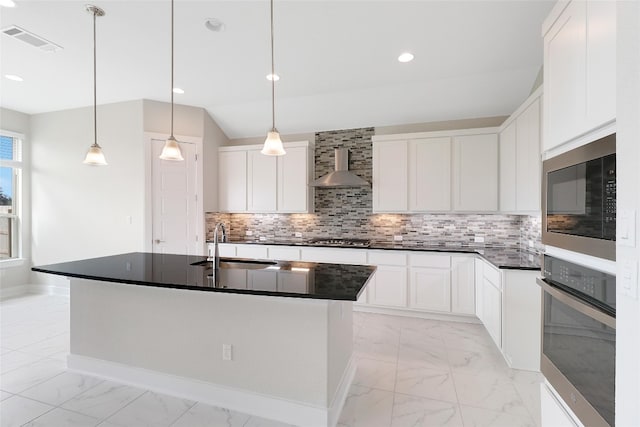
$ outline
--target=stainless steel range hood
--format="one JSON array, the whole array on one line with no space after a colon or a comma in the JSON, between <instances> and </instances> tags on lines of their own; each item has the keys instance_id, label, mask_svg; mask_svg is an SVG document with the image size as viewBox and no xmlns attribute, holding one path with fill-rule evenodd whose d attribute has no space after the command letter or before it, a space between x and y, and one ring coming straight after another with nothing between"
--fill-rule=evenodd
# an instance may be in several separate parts
<instances>
[{"instance_id":1,"label":"stainless steel range hood","mask_svg":"<svg viewBox=\"0 0 640 427\"><path fill-rule=\"evenodd\" d=\"M370 186L369 182L356 175L348 170L349 152L347 148L335 148L335 171L332 172L317 179L310 184L313 187L330 187L334 188L355 187Z\"/></svg>"}]
</instances>

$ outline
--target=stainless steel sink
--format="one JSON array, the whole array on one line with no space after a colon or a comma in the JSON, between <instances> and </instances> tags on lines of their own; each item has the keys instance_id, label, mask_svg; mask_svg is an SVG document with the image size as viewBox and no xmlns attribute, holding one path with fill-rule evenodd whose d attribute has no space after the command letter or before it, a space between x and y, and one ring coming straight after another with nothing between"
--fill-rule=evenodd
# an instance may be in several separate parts
<instances>
[{"instance_id":1,"label":"stainless steel sink","mask_svg":"<svg viewBox=\"0 0 640 427\"><path fill-rule=\"evenodd\" d=\"M220 269L239 269L252 270L265 269L269 267L277 264L276 262L268 261L249 260L237 259L220 259L219 266ZM213 266L213 260L207 260L194 263L191 265L204 266Z\"/></svg>"}]
</instances>

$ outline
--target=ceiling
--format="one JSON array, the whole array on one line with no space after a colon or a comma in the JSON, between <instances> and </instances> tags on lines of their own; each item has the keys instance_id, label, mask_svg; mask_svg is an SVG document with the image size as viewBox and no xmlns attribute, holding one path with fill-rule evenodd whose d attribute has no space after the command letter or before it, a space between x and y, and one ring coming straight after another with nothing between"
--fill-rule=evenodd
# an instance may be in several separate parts
<instances>
[{"instance_id":1,"label":"ceiling","mask_svg":"<svg viewBox=\"0 0 640 427\"><path fill-rule=\"evenodd\" d=\"M368 126L379 126L504 115L510 114L527 97L542 63L541 24L555 2L538 0L484 1L417 1L277 0L274 7L276 72L283 77L276 84L276 124L282 134ZM175 85L186 92L175 96L175 103L204 107L231 139L261 135L270 127L270 82L264 77L270 72L269 51L269 1L205 1L175 0ZM3 107L32 114L92 105L92 16L84 10L87 1L16 1L17 7L0 9L0 28L17 25L63 47L58 53L46 52L3 34L0 38L0 73L23 76L23 83L0 78L0 103ZM107 15L97 18L98 104L140 99L170 101L170 1L128 1L98 0L92 3L104 9ZM226 24L224 32L212 32L203 26L207 18L217 18ZM416 55L411 63L399 63L396 57L405 50Z\"/></svg>"}]
</instances>

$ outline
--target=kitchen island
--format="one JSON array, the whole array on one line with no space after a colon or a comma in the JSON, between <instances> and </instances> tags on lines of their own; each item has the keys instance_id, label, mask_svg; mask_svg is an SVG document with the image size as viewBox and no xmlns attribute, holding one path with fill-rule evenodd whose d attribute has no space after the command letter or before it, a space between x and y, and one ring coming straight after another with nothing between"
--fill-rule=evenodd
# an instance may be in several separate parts
<instances>
[{"instance_id":1,"label":"kitchen island","mask_svg":"<svg viewBox=\"0 0 640 427\"><path fill-rule=\"evenodd\" d=\"M362 292L375 269L371 266L242 260L221 260L219 271L205 257L146 253L131 253L38 267L34 271L71 277L71 333L68 365L70 369L218 406L298 425L313 426L331 426L335 424L355 372L355 363L352 357L352 304Z\"/></svg>"}]
</instances>

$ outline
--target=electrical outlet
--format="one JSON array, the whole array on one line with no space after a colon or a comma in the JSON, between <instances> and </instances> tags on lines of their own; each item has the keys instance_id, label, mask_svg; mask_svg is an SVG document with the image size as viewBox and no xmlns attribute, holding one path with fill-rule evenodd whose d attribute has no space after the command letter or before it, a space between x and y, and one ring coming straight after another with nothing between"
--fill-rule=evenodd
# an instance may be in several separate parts
<instances>
[{"instance_id":1,"label":"electrical outlet","mask_svg":"<svg viewBox=\"0 0 640 427\"><path fill-rule=\"evenodd\" d=\"M302 237L302 233L300 232L295 232L294 235L296 238L300 238Z\"/></svg>"},{"instance_id":2,"label":"electrical outlet","mask_svg":"<svg viewBox=\"0 0 640 427\"><path fill-rule=\"evenodd\" d=\"M637 278L638 272L638 263L634 260L627 259L629 260L622 260L622 294L627 296L635 300L638 298L638 282Z\"/></svg>"},{"instance_id":3,"label":"electrical outlet","mask_svg":"<svg viewBox=\"0 0 640 427\"><path fill-rule=\"evenodd\" d=\"M403 241L403 236L401 235L394 235L393 238L394 241L398 242Z\"/></svg>"},{"instance_id":4,"label":"electrical outlet","mask_svg":"<svg viewBox=\"0 0 640 427\"><path fill-rule=\"evenodd\" d=\"M266 241L266 237L264 236L260 236L259 239L261 241Z\"/></svg>"},{"instance_id":5,"label":"electrical outlet","mask_svg":"<svg viewBox=\"0 0 640 427\"><path fill-rule=\"evenodd\" d=\"M245 233L246 236L253 236L253 231L249 230L248 229Z\"/></svg>"},{"instance_id":6,"label":"electrical outlet","mask_svg":"<svg viewBox=\"0 0 640 427\"><path fill-rule=\"evenodd\" d=\"M531 240L528 241L528 246L531 248L535 247L534 246L534 242Z\"/></svg>"},{"instance_id":7,"label":"electrical outlet","mask_svg":"<svg viewBox=\"0 0 640 427\"><path fill-rule=\"evenodd\" d=\"M222 347L222 359L226 361L231 361L232 359L232 345L230 344L223 344Z\"/></svg>"},{"instance_id":8,"label":"electrical outlet","mask_svg":"<svg viewBox=\"0 0 640 427\"><path fill-rule=\"evenodd\" d=\"M485 237L480 235L475 235L474 238L474 242L477 243L484 243L485 241Z\"/></svg>"}]
</instances>

